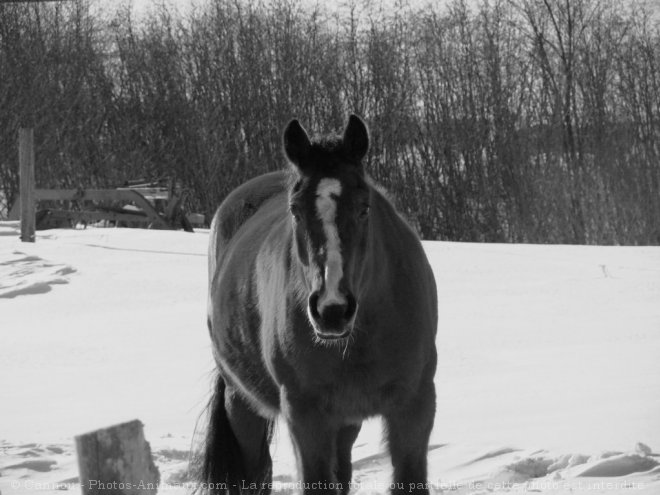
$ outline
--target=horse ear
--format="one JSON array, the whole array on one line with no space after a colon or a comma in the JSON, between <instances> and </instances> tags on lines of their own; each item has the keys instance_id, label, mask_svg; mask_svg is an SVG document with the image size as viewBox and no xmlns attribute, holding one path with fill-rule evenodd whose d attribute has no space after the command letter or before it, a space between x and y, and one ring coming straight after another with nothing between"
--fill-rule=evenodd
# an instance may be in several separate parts
<instances>
[{"instance_id":1,"label":"horse ear","mask_svg":"<svg viewBox=\"0 0 660 495\"><path fill-rule=\"evenodd\" d=\"M284 150L288 159L299 168L301 168L303 162L308 157L311 144L308 135L297 119L292 119L284 131L283 142Z\"/></svg>"},{"instance_id":2,"label":"horse ear","mask_svg":"<svg viewBox=\"0 0 660 495\"><path fill-rule=\"evenodd\" d=\"M350 157L359 162L367 153L369 146L369 137L367 128L363 121L357 116L353 114L349 118L347 126L344 132L343 140L345 149Z\"/></svg>"}]
</instances>

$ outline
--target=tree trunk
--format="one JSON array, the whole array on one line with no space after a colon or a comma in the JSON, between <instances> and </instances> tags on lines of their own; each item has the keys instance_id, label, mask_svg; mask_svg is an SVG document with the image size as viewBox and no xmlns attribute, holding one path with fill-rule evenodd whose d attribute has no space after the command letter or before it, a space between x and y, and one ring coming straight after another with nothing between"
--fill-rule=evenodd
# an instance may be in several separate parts
<instances>
[{"instance_id":1,"label":"tree trunk","mask_svg":"<svg viewBox=\"0 0 660 495\"><path fill-rule=\"evenodd\" d=\"M156 494L160 475L152 459L150 446L144 437L142 423L138 420L125 423L81 435L75 438L79 466L81 489L83 495L104 493L105 494Z\"/></svg>"}]
</instances>

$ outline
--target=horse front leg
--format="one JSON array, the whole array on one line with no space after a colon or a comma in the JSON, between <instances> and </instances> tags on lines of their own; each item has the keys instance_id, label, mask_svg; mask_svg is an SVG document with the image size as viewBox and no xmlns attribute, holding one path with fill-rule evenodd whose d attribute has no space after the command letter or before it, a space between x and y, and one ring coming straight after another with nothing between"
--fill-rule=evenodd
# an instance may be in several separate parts
<instances>
[{"instance_id":1,"label":"horse front leg","mask_svg":"<svg viewBox=\"0 0 660 495\"><path fill-rule=\"evenodd\" d=\"M411 400L387 413L385 417L388 437L388 441L393 467L393 483L392 494L408 494L429 495L429 489L427 475L427 462L429 439L435 416L435 388L432 382L423 387L419 394Z\"/></svg>"},{"instance_id":2,"label":"horse front leg","mask_svg":"<svg viewBox=\"0 0 660 495\"><path fill-rule=\"evenodd\" d=\"M338 426L333 425L331 420L310 402L302 400L284 400L282 406L282 413L287 422L296 453L302 484L302 494L307 495L338 495L338 482L335 474L337 469L336 456Z\"/></svg>"},{"instance_id":3,"label":"horse front leg","mask_svg":"<svg viewBox=\"0 0 660 495\"><path fill-rule=\"evenodd\" d=\"M352 473L352 448L361 428L361 423L356 424L351 424L341 427L337 436L337 463L336 474L338 481L341 485L339 489L342 495L348 495L351 487Z\"/></svg>"}]
</instances>

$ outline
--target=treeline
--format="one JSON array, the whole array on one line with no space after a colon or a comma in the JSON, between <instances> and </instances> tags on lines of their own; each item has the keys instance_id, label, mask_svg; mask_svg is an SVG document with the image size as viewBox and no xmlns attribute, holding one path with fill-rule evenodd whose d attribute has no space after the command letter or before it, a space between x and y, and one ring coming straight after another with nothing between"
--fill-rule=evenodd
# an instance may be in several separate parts
<instances>
[{"instance_id":1,"label":"treeline","mask_svg":"<svg viewBox=\"0 0 660 495\"><path fill-rule=\"evenodd\" d=\"M490 0L475 6L458 0L445 7L363 8L357 0L334 11L311 10L294 1L217 0L179 16L161 5L153 16L136 21L129 7L103 16L85 1L40 4L0 4L0 198L11 204L18 191L16 135L20 125L34 126L37 145L36 179L39 187L113 187L135 178L169 178L180 182L188 193L188 208L210 215L230 189L258 173L283 167L280 132L289 119L296 116L313 132L341 129L349 113L361 114L370 125L372 144L368 159L369 173L388 190L424 238L463 241L626 244L660 244L660 34L647 12L618 6L620 2L603 0Z\"/></svg>"}]
</instances>

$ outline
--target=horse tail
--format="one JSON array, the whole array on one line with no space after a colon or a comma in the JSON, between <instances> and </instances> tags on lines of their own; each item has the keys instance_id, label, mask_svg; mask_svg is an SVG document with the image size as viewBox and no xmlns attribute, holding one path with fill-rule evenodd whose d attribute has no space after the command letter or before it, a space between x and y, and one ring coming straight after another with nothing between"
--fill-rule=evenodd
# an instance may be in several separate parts
<instances>
[{"instance_id":1,"label":"horse tail","mask_svg":"<svg viewBox=\"0 0 660 495\"><path fill-rule=\"evenodd\" d=\"M235 495L242 495L241 486L246 477L242 453L237 439L232 429L225 407L225 382L218 372L214 391L209 402L209 417L203 449L199 476L201 484L201 492L210 494Z\"/></svg>"},{"instance_id":2,"label":"horse tail","mask_svg":"<svg viewBox=\"0 0 660 495\"><path fill-rule=\"evenodd\" d=\"M259 456L259 472L251 474L257 478L249 480L240 445L232 428L225 406L225 381L218 372L216 379L215 388L208 406L209 414L205 441L202 447L202 452L197 465L197 477L200 483L196 492L212 495L220 495L269 494L272 474L269 446L273 436L274 428L274 422L269 420L261 442ZM256 489L249 485L256 481Z\"/></svg>"}]
</instances>

